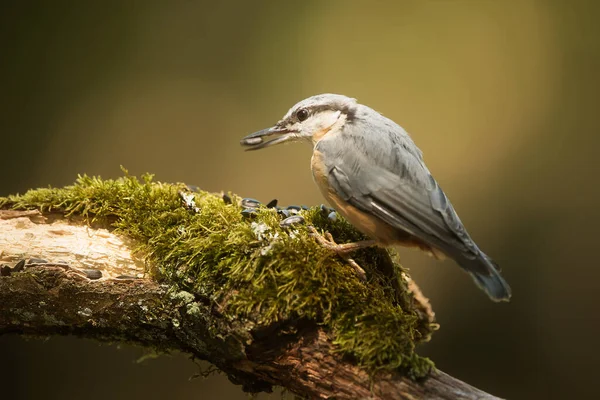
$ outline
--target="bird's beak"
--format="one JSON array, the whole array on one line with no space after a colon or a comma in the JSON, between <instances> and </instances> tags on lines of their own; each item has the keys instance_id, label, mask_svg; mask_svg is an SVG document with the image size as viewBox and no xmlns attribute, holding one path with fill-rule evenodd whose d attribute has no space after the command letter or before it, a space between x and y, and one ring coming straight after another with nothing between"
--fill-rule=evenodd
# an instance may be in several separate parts
<instances>
[{"instance_id":1,"label":"bird's beak","mask_svg":"<svg viewBox=\"0 0 600 400\"><path fill-rule=\"evenodd\" d=\"M242 146L246 147L246 151L257 150L281 143L294 138L292 132L284 128L275 126L251 134L243 138L240 142ZM272 138L268 140L271 136Z\"/></svg>"}]
</instances>

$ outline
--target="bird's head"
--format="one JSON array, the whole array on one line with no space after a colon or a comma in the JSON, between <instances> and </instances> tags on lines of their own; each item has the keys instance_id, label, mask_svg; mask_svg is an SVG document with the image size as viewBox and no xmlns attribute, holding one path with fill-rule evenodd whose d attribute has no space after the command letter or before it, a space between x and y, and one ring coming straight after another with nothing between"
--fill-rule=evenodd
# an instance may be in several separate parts
<instances>
[{"instance_id":1,"label":"bird's head","mask_svg":"<svg viewBox=\"0 0 600 400\"><path fill-rule=\"evenodd\" d=\"M338 129L355 117L357 104L356 100L342 95L332 94L321 94L304 99L292 107L281 120L271 127L251 134L241 140L241 145L246 147L246 150L256 150L289 141L307 141L315 143L335 127Z\"/></svg>"}]
</instances>

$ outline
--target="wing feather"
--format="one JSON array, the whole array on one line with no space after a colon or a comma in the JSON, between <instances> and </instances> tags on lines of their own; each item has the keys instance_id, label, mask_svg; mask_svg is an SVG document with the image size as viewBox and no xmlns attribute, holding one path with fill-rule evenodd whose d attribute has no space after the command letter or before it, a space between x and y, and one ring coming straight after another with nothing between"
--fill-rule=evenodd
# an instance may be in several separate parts
<instances>
[{"instance_id":1,"label":"wing feather","mask_svg":"<svg viewBox=\"0 0 600 400\"><path fill-rule=\"evenodd\" d=\"M378 218L389 225L411 235L430 246L439 250L455 260L461 267L470 272L475 282L495 301L508 300L511 295L511 289L500 275L495 263L481 251L470 237L447 197L424 164L422 154L404 130L392 121L365 107L361 112L370 114L345 125L343 134L329 134L316 144L315 149L323 154L329 184L336 194L353 206Z\"/></svg>"},{"instance_id":2,"label":"wing feather","mask_svg":"<svg viewBox=\"0 0 600 400\"><path fill-rule=\"evenodd\" d=\"M394 133L392 129L375 131L368 135L364 135L359 131L360 127L354 126L353 129L346 129L343 136L332 137L317 143L318 150L328 155L326 160L329 183L338 195L357 208L375 215L388 224L410 234L454 258L458 255L473 259L479 256L480 251L469 236L447 197L423 163L422 154L404 131ZM391 147L383 147L381 135L388 135L385 142L392 143ZM481 273L486 269L482 266Z\"/></svg>"}]
</instances>

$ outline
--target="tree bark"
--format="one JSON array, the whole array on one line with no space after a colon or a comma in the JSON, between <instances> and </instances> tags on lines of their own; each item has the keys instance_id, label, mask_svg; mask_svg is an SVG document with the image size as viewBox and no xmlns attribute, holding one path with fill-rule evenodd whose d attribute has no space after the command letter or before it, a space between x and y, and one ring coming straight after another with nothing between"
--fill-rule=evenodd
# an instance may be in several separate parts
<instances>
[{"instance_id":1,"label":"tree bark","mask_svg":"<svg viewBox=\"0 0 600 400\"><path fill-rule=\"evenodd\" d=\"M307 321L255 330L244 321L226 320L209 298L184 292L173 292L145 275L143 259L135 255L132 242L100 226L89 226L80 220L65 217L61 214L43 214L38 211L20 211L0 210L0 261L2 265L0 280L0 334L13 333L44 336L69 334L106 341L119 341L133 343L163 351L180 351L211 362L229 376L230 380L250 392L270 391L273 385L282 386L306 398L367 399L497 399L436 369L427 378L415 381L396 372L371 375L336 354L330 337L316 325ZM430 312L427 302L421 295L423 311ZM289 333L285 335L271 335L276 330Z\"/></svg>"}]
</instances>

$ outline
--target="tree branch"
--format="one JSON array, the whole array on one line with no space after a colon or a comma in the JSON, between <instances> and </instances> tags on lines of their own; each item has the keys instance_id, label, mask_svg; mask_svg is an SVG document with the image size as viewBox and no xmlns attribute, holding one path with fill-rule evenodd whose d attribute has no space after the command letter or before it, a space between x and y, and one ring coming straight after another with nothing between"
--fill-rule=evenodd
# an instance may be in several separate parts
<instances>
[{"instance_id":1,"label":"tree branch","mask_svg":"<svg viewBox=\"0 0 600 400\"><path fill-rule=\"evenodd\" d=\"M306 398L441 399L497 399L438 370L432 370L426 378L415 381L396 371L370 374L336 351L331 335L309 318L282 321L262 326L243 318L233 319L222 312L222 304L215 303L210 293L201 294L175 290L145 275L144 257L136 253L134 242L102 225L90 226L81 218L67 218L61 213L45 213L35 210L22 211L0 210L0 263L4 264L0 281L0 334L11 333L46 336L72 334L97 340L131 342L163 351L180 351L211 362L249 392L270 391L273 385L282 386ZM424 318L433 318L427 301L420 294L415 301Z\"/></svg>"}]
</instances>

